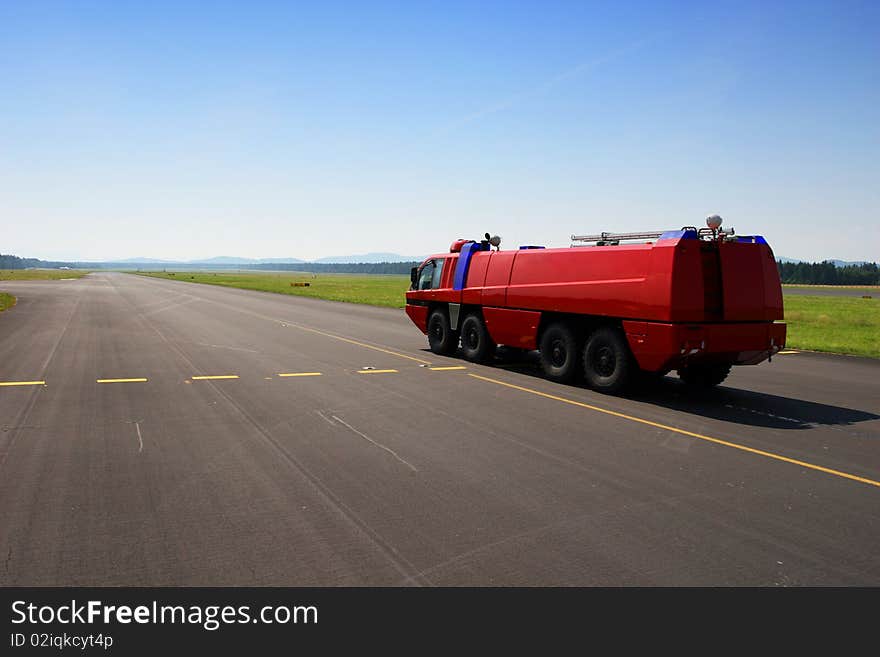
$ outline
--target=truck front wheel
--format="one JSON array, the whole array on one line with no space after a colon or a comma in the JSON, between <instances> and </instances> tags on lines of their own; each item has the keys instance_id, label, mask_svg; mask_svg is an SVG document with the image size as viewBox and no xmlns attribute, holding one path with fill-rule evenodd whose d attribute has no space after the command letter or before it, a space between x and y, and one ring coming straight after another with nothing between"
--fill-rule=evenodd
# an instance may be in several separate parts
<instances>
[{"instance_id":1,"label":"truck front wheel","mask_svg":"<svg viewBox=\"0 0 880 657\"><path fill-rule=\"evenodd\" d=\"M689 386L700 388L710 388L718 385L724 381L731 371L731 365L727 364L714 364L710 365L698 365L688 366L678 370L678 374L682 381Z\"/></svg>"},{"instance_id":2,"label":"truck front wheel","mask_svg":"<svg viewBox=\"0 0 880 657\"><path fill-rule=\"evenodd\" d=\"M593 332L588 339L584 349L584 369L587 384L593 389L599 392L609 394L616 394L625 388L629 383L633 373L634 367L627 343L619 331L610 327L602 327Z\"/></svg>"},{"instance_id":3,"label":"truck front wheel","mask_svg":"<svg viewBox=\"0 0 880 657\"><path fill-rule=\"evenodd\" d=\"M494 352L496 346L492 341L490 336L481 317L475 314L470 314L462 321L461 335L462 351L465 359L475 363L484 362L491 357Z\"/></svg>"},{"instance_id":4,"label":"truck front wheel","mask_svg":"<svg viewBox=\"0 0 880 657\"><path fill-rule=\"evenodd\" d=\"M542 366L547 377L552 380L559 382L566 383L573 381L577 374L578 360L578 345L574 332L566 323L555 323L547 327L542 336L539 347Z\"/></svg>"},{"instance_id":5,"label":"truck front wheel","mask_svg":"<svg viewBox=\"0 0 880 657\"><path fill-rule=\"evenodd\" d=\"M457 332L451 330L449 320L447 314L440 310L434 310L429 317L427 326L429 347L433 353L440 355L450 355L454 353L458 346L459 337Z\"/></svg>"}]
</instances>

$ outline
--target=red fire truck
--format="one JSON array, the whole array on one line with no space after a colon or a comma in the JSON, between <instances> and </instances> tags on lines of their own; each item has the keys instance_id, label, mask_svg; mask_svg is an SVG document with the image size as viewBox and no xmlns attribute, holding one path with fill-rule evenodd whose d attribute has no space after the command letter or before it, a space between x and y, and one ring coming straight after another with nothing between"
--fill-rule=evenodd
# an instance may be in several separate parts
<instances>
[{"instance_id":1,"label":"red fire truck","mask_svg":"<svg viewBox=\"0 0 880 657\"><path fill-rule=\"evenodd\" d=\"M465 359L480 363L492 357L498 345L525 350L539 350L543 370L551 380L570 383L582 372L588 385L599 392L618 393L634 381L676 370L683 381L694 386L712 386L723 382L733 365L753 365L770 358L785 345L785 333L780 279L772 250L762 236L741 236L720 228L721 218L713 215L702 230L690 226L676 231L572 236L572 248L519 247L515 250L499 250L500 238L454 241L448 253L433 255L411 271L412 287L406 294L406 313L425 335L434 354L452 355L460 347Z\"/></svg>"}]
</instances>

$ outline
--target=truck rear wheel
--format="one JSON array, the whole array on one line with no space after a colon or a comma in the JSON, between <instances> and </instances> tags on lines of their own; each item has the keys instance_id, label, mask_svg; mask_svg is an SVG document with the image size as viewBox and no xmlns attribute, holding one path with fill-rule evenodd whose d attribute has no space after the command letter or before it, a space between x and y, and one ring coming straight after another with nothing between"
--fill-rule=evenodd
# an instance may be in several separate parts
<instances>
[{"instance_id":1,"label":"truck rear wheel","mask_svg":"<svg viewBox=\"0 0 880 657\"><path fill-rule=\"evenodd\" d=\"M625 339L618 330L610 327L601 327L592 333L588 339L584 349L584 370L587 384L593 389L599 392L609 394L615 394L623 390L629 383L635 369L628 346Z\"/></svg>"},{"instance_id":2,"label":"truck rear wheel","mask_svg":"<svg viewBox=\"0 0 880 657\"><path fill-rule=\"evenodd\" d=\"M483 321L479 315L470 314L462 321L461 335L462 351L465 358L472 362L484 362L492 356L496 346L492 341Z\"/></svg>"},{"instance_id":3,"label":"truck rear wheel","mask_svg":"<svg viewBox=\"0 0 880 657\"><path fill-rule=\"evenodd\" d=\"M454 353L458 346L459 337L457 332L451 330L449 320L447 314L441 310L434 310L429 317L427 326L429 347L433 353L440 355L450 355Z\"/></svg>"},{"instance_id":4,"label":"truck rear wheel","mask_svg":"<svg viewBox=\"0 0 880 657\"><path fill-rule=\"evenodd\" d=\"M689 386L701 388L710 388L718 385L724 381L731 371L731 364L712 364L710 365L698 365L685 367L678 370L678 374L682 381Z\"/></svg>"},{"instance_id":5,"label":"truck rear wheel","mask_svg":"<svg viewBox=\"0 0 880 657\"><path fill-rule=\"evenodd\" d=\"M550 379L558 382L567 383L573 381L577 374L578 362L579 357L577 339L572 329L566 323L554 323L547 327L543 332L539 346L541 363L546 376Z\"/></svg>"}]
</instances>

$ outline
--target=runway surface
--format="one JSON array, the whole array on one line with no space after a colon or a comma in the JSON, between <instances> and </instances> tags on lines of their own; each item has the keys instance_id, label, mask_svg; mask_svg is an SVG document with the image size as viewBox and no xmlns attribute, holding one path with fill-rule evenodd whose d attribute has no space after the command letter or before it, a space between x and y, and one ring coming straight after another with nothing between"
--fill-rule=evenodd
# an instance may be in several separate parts
<instances>
[{"instance_id":1,"label":"runway surface","mask_svg":"<svg viewBox=\"0 0 880 657\"><path fill-rule=\"evenodd\" d=\"M793 352L756 367L736 368L723 388L695 398L670 376L655 391L624 399L545 381L527 359L481 366L433 355L404 312L101 272L76 281L3 282L19 303L0 315L0 384L0 401L0 585L879 585L880 574L880 362Z\"/></svg>"}]
</instances>

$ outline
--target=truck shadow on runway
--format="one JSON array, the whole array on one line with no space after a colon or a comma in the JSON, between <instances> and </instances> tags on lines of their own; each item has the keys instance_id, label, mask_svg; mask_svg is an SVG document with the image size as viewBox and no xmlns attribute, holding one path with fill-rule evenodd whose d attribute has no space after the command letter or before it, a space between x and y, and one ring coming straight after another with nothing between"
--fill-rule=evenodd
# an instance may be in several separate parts
<instances>
[{"instance_id":1,"label":"truck shadow on runway","mask_svg":"<svg viewBox=\"0 0 880 657\"><path fill-rule=\"evenodd\" d=\"M601 400L627 399L668 409L737 424L785 430L814 428L821 426L851 426L863 422L880 419L880 415L871 412L747 390L723 384L717 388L706 390L694 390L687 387L673 374L659 380L639 386L621 397L607 397L600 395L592 402L601 405ZM501 351L488 366L502 370L515 372L547 381L538 362L537 352L508 354ZM589 391L582 381L569 386L559 384L558 395L565 396L565 389ZM859 436L880 438L880 433L860 433Z\"/></svg>"},{"instance_id":2,"label":"truck shadow on runway","mask_svg":"<svg viewBox=\"0 0 880 657\"><path fill-rule=\"evenodd\" d=\"M739 424L776 429L807 429L823 426L851 426L861 422L880 419L880 415L865 411L758 392L722 385L717 388L696 392L689 389L674 376L668 376L649 389L630 393L628 398L674 410Z\"/></svg>"}]
</instances>

